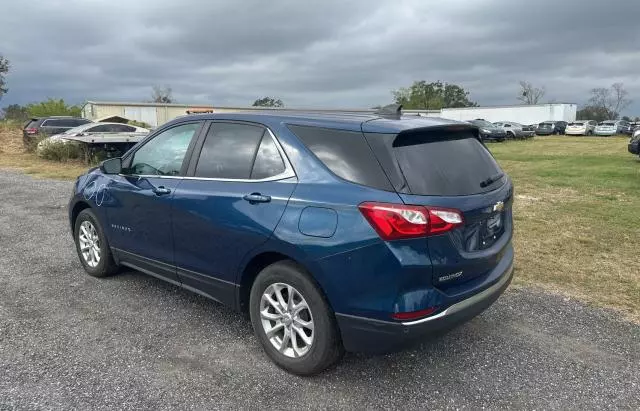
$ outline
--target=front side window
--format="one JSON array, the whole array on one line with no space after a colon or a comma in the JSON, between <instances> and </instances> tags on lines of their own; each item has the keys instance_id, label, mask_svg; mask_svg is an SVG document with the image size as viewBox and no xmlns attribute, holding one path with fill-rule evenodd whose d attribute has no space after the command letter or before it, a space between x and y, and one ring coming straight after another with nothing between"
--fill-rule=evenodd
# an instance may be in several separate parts
<instances>
[{"instance_id":1,"label":"front side window","mask_svg":"<svg viewBox=\"0 0 640 411\"><path fill-rule=\"evenodd\" d=\"M199 129L201 123L190 123L177 126L162 132L146 143L134 153L129 169L129 173L135 175L166 175L170 176L179 175L187 151L190 143Z\"/></svg>"},{"instance_id":2,"label":"front side window","mask_svg":"<svg viewBox=\"0 0 640 411\"><path fill-rule=\"evenodd\" d=\"M263 127L248 124L232 123L220 123L216 122L211 125L204 142L197 164L195 172L195 177L229 179L250 179L252 167L258 151L258 147L265 132Z\"/></svg>"}]
</instances>

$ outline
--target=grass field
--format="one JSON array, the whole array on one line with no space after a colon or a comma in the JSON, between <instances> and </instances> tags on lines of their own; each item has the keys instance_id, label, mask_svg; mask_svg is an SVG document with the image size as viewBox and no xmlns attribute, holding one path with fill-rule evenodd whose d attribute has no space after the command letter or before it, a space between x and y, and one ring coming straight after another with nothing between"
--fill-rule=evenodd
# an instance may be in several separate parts
<instances>
[{"instance_id":1,"label":"grass field","mask_svg":"<svg viewBox=\"0 0 640 411\"><path fill-rule=\"evenodd\" d=\"M84 172L88 167L80 161L71 161L62 163L40 159L33 154L24 152L21 130L18 126L4 124L0 121L0 167L5 168L12 168L19 169L26 173L39 177L62 179L73 179Z\"/></svg>"},{"instance_id":2,"label":"grass field","mask_svg":"<svg viewBox=\"0 0 640 411\"><path fill-rule=\"evenodd\" d=\"M535 286L573 296L587 302L620 310L630 319L640 320L640 160L626 151L627 138L563 137L537 137L532 140L489 144L490 148L502 166L512 178L516 189L515 212L516 284ZM0 128L0 167L18 168L36 176L65 179L73 179L85 170L86 166L79 162L59 163L39 159L23 152L20 132Z\"/></svg>"},{"instance_id":3,"label":"grass field","mask_svg":"<svg viewBox=\"0 0 640 411\"><path fill-rule=\"evenodd\" d=\"M640 160L626 151L627 138L561 137L538 137L529 141L490 144L490 148L501 165L512 178L516 189L515 212L516 284L534 285L570 294L588 302L619 309L635 320L640 319Z\"/></svg>"}]
</instances>

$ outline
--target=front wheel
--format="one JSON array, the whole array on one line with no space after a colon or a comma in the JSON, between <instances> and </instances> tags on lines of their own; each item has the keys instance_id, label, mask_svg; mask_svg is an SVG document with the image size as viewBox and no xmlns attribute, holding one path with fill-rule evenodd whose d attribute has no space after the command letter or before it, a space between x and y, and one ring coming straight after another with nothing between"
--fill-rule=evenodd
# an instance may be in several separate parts
<instances>
[{"instance_id":1,"label":"front wheel","mask_svg":"<svg viewBox=\"0 0 640 411\"><path fill-rule=\"evenodd\" d=\"M77 252L80 260L86 272L90 275L96 277L105 277L113 274L117 272L118 268L114 260L104 232L94 212L90 209L85 209L79 213L76 219L74 227L74 236Z\"/></svg>"},{"instance_id":2,"label":"front wheel","mask_svg":"<svg viewBox=\"0 0 640 411\"><path fill-rule=\"evenodd\" d=\"M268 266L259 273L252 287L249 307L252 324L257 337L266 353L276 365L292 373L300 375L311 375L319 373L337 362L344 352L340 339L334 315L331 309L315 283L311 279L307 273L296 264L290 261L281 261Z\"/></svg>"}]
</instances>

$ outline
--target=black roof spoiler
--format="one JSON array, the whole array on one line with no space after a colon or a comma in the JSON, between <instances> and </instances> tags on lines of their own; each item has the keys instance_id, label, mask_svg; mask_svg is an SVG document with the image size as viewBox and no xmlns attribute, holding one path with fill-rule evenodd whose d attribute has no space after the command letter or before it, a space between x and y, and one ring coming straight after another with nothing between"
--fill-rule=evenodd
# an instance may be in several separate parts
<instances>
[{"instance_id":1,"label":"black roof spoiler","mask_svg":"<svg viewBox=\"0 0 640 411\"><path fill-rule=\"evenodd\" d=\"M381 117L391 119L400 119L402 114L402 104L391 104L380 108L374 112Z\"/></svg>"}]
</instances>

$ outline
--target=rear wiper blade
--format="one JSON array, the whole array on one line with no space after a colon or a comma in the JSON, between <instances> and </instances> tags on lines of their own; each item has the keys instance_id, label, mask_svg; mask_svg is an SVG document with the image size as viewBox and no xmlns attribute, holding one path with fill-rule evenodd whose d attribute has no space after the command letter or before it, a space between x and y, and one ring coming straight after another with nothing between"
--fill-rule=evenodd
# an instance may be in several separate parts
<instances>
[{"instance_id":1,"label":"rear wiper blade","mask_svg":"<svg viewBox=\"0 0 640 411\"><path fill-rule=\"evenodd\" d=\"M480 183L480 187L483 188L487 187L497 181L501 179L504 175L504 173L499 173L489 177L481 182Z\"/></svg>"}]
</instances>

